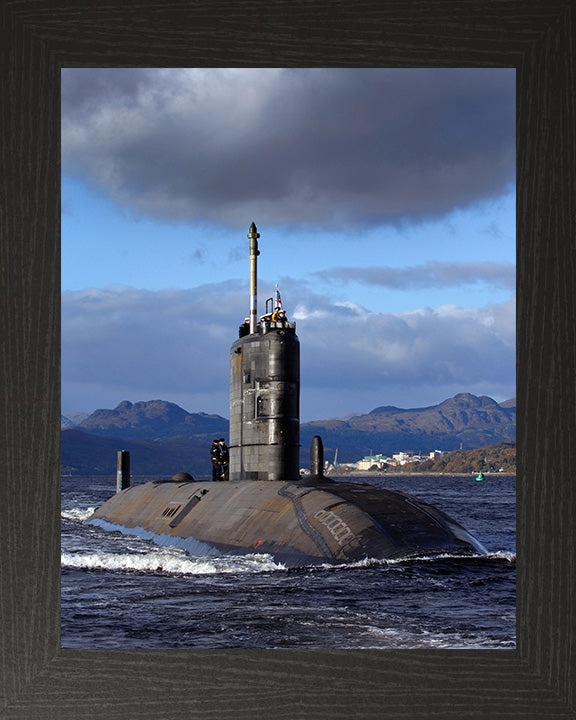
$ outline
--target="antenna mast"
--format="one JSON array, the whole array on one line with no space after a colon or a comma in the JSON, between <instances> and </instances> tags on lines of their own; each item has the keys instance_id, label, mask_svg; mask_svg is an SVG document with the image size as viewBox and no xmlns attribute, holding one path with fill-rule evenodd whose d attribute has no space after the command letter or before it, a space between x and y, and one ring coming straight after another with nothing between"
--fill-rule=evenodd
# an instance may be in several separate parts
<instances>
[{"instance_id":1,"label":"antenna mast","mask_svg":"<svg viewBox=\"0 0 576 720\"><path fill-rule=\"evenodd\" d=\"M260 236L254 221L250 226L248 235L250 252L250 310L249 314L250 334L255 333L257 329L257 256L260 254L258 248L258 239Z\"/></svg>"}]
</instances>

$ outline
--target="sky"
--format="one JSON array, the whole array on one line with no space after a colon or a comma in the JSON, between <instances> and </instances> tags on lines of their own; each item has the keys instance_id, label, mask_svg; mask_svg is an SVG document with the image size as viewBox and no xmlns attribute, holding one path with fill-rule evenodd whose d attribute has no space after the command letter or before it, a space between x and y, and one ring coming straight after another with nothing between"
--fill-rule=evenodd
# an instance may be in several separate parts
<instances>
[{"instance_id":1,"label":"sky","mask_svg":"<svg viewBox=\"0 0 576 720\"><path fill-rule=\"evenodd\" d=\"M229 350L249 309L248 226L255 221L259 231L258 300L261 315L278 282L288 319L295 322L301 346L301 421L347 417L388 404L403 408L427 407L463 392L489 396L499 402L515 397L515 70L505 68L441 69L123 68L70 68L62 70L62 414L113 408L122 401L168 400L189 411L229 415Z\"/></svg>"}]
</instances>

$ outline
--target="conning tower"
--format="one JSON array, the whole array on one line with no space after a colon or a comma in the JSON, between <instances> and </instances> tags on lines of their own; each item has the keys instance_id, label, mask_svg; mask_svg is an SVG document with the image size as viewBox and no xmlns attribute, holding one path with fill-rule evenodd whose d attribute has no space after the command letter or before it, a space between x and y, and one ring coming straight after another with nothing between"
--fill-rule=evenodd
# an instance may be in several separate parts
<instances>
[{"instance_id":1,"label":"conning tower","mask_svg":"<svg viewBox=\"0 0 576 720\"><path fill-rule=\"evenodd\" d=\"M256 289L257 229L253 222L248 235L250 242L250 315L240 327L239 337L232 345L230 355L230 482L197 482L187 473L178 473L170 479L160 479L130 487L121 480L116 494L95 511L89 522L110 530L151 537L160 545L175 545L195 555L268 553L288 567L356 562L369 558L384 559L447 553L467 554L487 552L465 529L441 511L412 496L393 490L370 485L338 481L323 477L323 449L319 435L312 441L310 477L302 482L299 476L299 344L294 325L284 317L278 292L266 302L266 314L258 319ZM119 461L119 476L130 474L126 464Z\"/></svg>"},{"instance_id":2,"label":"conning tower","mask_svg":"<svg viewBox=\"0 0 576 720\"><path fill-rule=\"evenodd\" d=\"M248 232L250 255L250 315L239 328L239 339L232 344L230 354L230 481L247 480L295 481L299 479L299 421L300 351L294 323L288 321L281 309L281 302L278 291L267 302L267 314L257 319L257 264L259 232L253 222Z\"/></svg>"}]
</instances>

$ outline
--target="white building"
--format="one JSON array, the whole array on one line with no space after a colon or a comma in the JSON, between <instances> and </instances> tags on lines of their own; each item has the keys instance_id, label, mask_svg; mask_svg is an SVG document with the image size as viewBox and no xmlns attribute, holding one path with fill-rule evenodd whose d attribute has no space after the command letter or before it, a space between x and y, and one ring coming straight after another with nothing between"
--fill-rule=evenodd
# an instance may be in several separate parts
<instances>
[{"instance_id":1,"label":"white building","mask_svg":"<svg viewBox=\"0 0 576 720\"><path fill-rule=\"evenodd\" d=\"M388 458L381 454L366 456L361 460L356 463L356 467L360 470L368 470L375 465L380 469L388 462Z\"/></svg>"},{"instance_id":2,"label":"white building","mask_svg":"<svg viewBox=\"0 0 576 720\"><path fill-rule=\"evenodd\" d=\"M396 464L402 465L413 460L415 452L411 451L401 451L392 455L392 459L396 461Z\"/></svg>"},{"instance_id":3,"label":"white building","mask_svg":"<svg viewBox=\"0 0 576 720\"><path fill-rule=\"evenodd\" d=\"M429 458L432 459L437 459L443 456L444 452L445 451L438 450L434 450L429 453Z\"/></svg>"}]
</instances>

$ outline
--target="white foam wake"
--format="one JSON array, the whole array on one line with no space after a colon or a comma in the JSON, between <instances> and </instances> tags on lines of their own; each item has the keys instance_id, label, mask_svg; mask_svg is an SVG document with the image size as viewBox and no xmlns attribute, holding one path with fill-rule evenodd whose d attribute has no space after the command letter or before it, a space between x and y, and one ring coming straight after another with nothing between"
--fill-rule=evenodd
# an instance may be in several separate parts
<instances>
[{"instance_id":1,"label":"white foam wake","mask_svg":"<svg viewBox=\"0 0 576 720\"><path fill-rule=\"evenodd\" d=\"M495 551L497 552L490 553L486 556L490 559L499 559L506 560L512 563L516 561L516 553L508 551Z\"/></svg>"},{"instance_id":2,"label":"white foam wake","mask_svg":"<svg viewBox=\"0 0 576 720\"><path fill-rule=\"evenodd\" d=\"M131 553L63 553L61 557L61 567L84 569L93 569L119 572L152 573L159 573L171 575L202 575L223 573L248 572L252 573L283 570L284 566L275 563L270 555L257 555L193 558L176 548L163 548L145 554Z\"/></svg>"},{"instance_id":3,"label":"white foam wake","mask_svg":"<svg viewBox=\"0 0 576 720\"><path fill-rule=\"evenodd\" d=\"M72 508L68 510L61 510L61 518L64 519L82 522L88 519L94 512L96 508L94 507L88 508Z\"/></svg>"},{"instance_id":4,"label":"white foam wake","mask_svg":"<svg viewBox=\"0 0 576 720\"><path fill-rule=\"evenodd\" d=\"M319 567L326 569L343 568L350 569L366 567L370 568L380 566L384 568L397 565L397 566L417 562L428 562L432 563L445 560L454 560L460 562L492 560L505 560L511 563L516 562L516 553L507 551L497 551L483 555L463 555L448 553L441 553L432 555L410 556L403 556L396 558L366 558L356 561L335 566L330 564L323 564Z\"/></svg>"}]
</instances>

